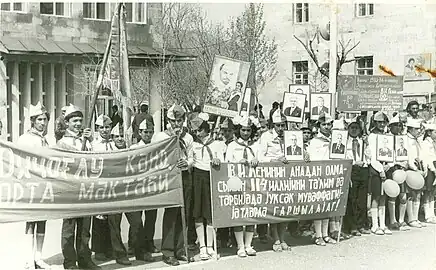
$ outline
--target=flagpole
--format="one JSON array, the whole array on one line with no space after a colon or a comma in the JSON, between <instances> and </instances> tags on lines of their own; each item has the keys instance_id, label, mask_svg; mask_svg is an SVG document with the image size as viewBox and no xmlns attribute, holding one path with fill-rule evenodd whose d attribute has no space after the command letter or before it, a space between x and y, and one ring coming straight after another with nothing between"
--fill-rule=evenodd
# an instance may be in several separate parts
<instances>
[{"instance_id":1,"label":"flagpole","mask_svg":"<svg viewBox=\"0 0 436 270\"><path fill-rule=\"evenodd\" d=\"M96 104L98 97L100 91L101 91L103 83L103 79L107 64L108 60L109 52L111 45L112 31L110 31L107 44L105 50L103 57L102 65L99 74L92 101L91 108L91 114L88 119L88 121L86 125L86 129L91 127ZM84 139L82 145L82 150L83 152L86 148L86 143L87 139Z\"/></svg>"}]
</instances>

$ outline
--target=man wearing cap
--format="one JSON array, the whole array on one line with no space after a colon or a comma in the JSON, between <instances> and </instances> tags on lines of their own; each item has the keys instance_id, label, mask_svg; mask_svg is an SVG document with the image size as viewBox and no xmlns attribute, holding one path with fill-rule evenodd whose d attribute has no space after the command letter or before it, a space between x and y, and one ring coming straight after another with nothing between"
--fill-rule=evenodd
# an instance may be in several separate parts
<instances>
[{"instance_id":1,"label":"man wearing cap","mask_svg":"<svg viewBox=\"0 0 436 270\"><path fill-rule=\"evenodd\" d=\"M63 219L61 242L64 259L63 265L65 269L77 269L76 262L80 268L91 269L102 269L91 260L91 251L89 248L89 244L91 221L91 217L77 217L77 218ZM77 151L81 151L83 143L85 139L85 151L92 151L92 147L90 143L92 141L91 128L86 128L82 131L83 114L80 108L70 104L65 112L64 120L67 128L64 135L56 144L59 148Z\"/></svg>"},{"instance_id":2,"label":"man wearing cap","mask_svg":"<svg viewBox=\"0 0 436 270\"><path fill-rule=\"evenodd\" d=\"M183 124L185 120L185 110L180 106L175 104L167 111L167 116L170 126L167 130L155 134L152 139L152 142L156 142L164 140L173 136L177 136L178 138L181 150L181 155L176 165L182 172L183 189L185 205L189 206L192 199L192 179L188 169L192 169L193 159L193 137L183 129ZM164 213L163 220L162 246L161 251L163 255L163 261L167 264L173 266L180 265L179 260L188 260L187 254L183 254L183 245L182 228L181 211L180 207L174 207L172 208L166 208ZM186 207L185 208L187 219L189 219L191 210Z\"/></svg>"},{"instance_id":3,"label":"man wearing cap","mask_svg":"<svg viewBox=\"0 0 436 270\"><path fill-rule=\"evenodd\" d=\"M319 134L311 140L306 152L305 160L308 161L312 160L315 161L330 160L330 156L329 154L330 150L331 134L333 119L330 115L322 112L319 116L317 124L319 129ZM329 219L325 219L321 220L314 220L315 236L315 245L325 246L327 242L333 244L337 242L328 235L329 223Z\"/></svg>"},{"instance_id":4,"label":"man wearing cap","mask_svg":"<svg viewBox=\"0 0 436 270\"><path fill-rule=\"evenodd\" d=\"M45 136L49 119L49 114L44 106L39 101L36 106L30 105L29 116L30 116L31 128L25 133L19 137L17 144L22 147L26 147L27 149L31 149L43 147L49 147L48 143ZM51 267L42 260L42 252L45 235L46 221L36 221L34 222L26 222L26 228L25 232L29 242L29 249L32 248L32 261L27 263L30 268L43 269L48 269ZM35 244L34 239L36 239L36 247Z\"/></svg>"},{"instance_id":5,"label":"man wearing cap","mask_svg":"<svg viewBox=\"0 0 436 270\"><path fill-rule=\"evenodd\" d=\"M139 126L143 121L145 118L146 120L154 125L154 121L152 116L149 114L148 109L148 105L144 104L141 104L140 109L140 113L134 116L131 126L134 134L134 137L137 138L138 141L141 140L140 136L138 132L139 130Z\"/></svg>"},{"instance_id":6,"label":"man wearing cap","mask_svg":"<svg viewBox=\"0 0 436 270\"><path fill-rule=\"evenodd\" d=\"M367 146L362 138L363 134L362 125L359 123L357 117L351 120L348 126L348 138L346 146L346 159L353 159L353 164L351 174L351 183L345 217L344 218L344 227L354 236L360 236L363 234L370 234L371 232L366 228L367 214L367 200L368 186L367 182L368 178L368 166L366 162L367 158L364 153Z\"/></svg>"},{"instance_id":7,"label":"man wearing cap","mask_svg":"<svg viewBox=\"0 0 436 270\"><path fill-rule=\"evenodd\" d=\"M127 257L127 252L122 241L120 227L122 215L121 213L117 214L113 214L106 216L102 216L100 215L93 217L92 224L92 249L95 253L95 260L104 261L110 259L114 256L118 264L125 265L132 265ZM97 119L95 123L97 125L100 139L92 141L92 147L94 152L110 152L115 151L118 149L111 137L112 121L107 115L100 115ZM118 123L117 126L119 130Z\"/></svg>"},{"instance_id":8,"label":"man wearing cap","mask_svg":"<svg viewBox=\"0 0 436 270\"><path fill-rule=\"evenodd\" d=\"M55 131L55 135L56 141L58 141L62 138L65 133L66 127L64 119L66 108L67 110L68 106L65 106L61 108L61 114L55 121L55 127L56 125Z\"/></svg>"},{"instance_id":9,"label":"man wearing cap","mask_svg":"<svg viewBox=\"0 0 436 270\"><path fill-rule=\"evenodd\" d=\"M407 127L407 138L408 160L408 170L417 171L425 178L427 172L424 168L423 160L422 157L425 156L421 144L421 140L417 139L421 136L422 120L417 118L408 117L406 125ZM421 228L424 224L419 221L418 217L420 206L421 194L422 190L414 190L409 187L407 197L407 207L408 225L412 227Z\"/></svg>"},{"instance_id":10,"label":"man wearing cap","mask_svg":"<svg viewBox=\"0 0 436 270\"><path fill-rule=\"evenodd\" d=\"M276 110L272 116L272 121L274 126L272 130L263 134L259 140L258 153L257 157L258 157L260 162L278 162L286 164L288 163L285 157L284 136L284 131L286 128L286 117L282 114L281 110ZM270 224L271 229L271 233L274 241L273 248L274 251L279 252L285 250L290 250L289 245L285 242L284 235L287 226L287 222L276 224Z\"/></svg>"},{"instance_id":11,"label":"man wearing cap","mask_svg":"<svg viewBox=\"0 0 436 270\"><path fill-rule=\"evenodd\" d=\"M157 209L154 210L127 212L125 214L129 223L129 238L128 243L129 247L133 252L137 260L153 262L152 252L158 252L155 247L153 242L154 236L157 213ZM140 137L140 141L129 148L134 149L150 144L154 133L154 124L145 117L142 122L138 126L138 134ZM145 216L145 223L142 222L142 217L143 211Z\"/></svg>"}]
</instances>

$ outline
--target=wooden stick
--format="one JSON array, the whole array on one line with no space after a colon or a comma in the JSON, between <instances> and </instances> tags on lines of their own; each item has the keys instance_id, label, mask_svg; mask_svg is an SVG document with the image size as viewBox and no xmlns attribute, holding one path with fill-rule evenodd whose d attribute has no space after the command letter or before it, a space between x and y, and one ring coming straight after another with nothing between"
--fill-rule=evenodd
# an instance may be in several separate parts
<instances>
[{"instance_id":1,"label":"wooden stick","mask_svg":"<svg viewBox=\"0 0 436 270\"><path fill-rule=\"evenodd\" d=\"M86 125L86 128L90 128L92 124L93 116L95 111L95 107L98 97L100 91L101 91L103 84L103 79L108 60L109 51L111 46L112 30L109 35L109 36L106 48L103 56L103 60L101 68L99 74L96 87L92 101L91 108L91 114L88 119L88 121ZM83 152L86 148L86 143L87 139L84 139L82 145L82 150Z\"/></svg>"}]
</instances>

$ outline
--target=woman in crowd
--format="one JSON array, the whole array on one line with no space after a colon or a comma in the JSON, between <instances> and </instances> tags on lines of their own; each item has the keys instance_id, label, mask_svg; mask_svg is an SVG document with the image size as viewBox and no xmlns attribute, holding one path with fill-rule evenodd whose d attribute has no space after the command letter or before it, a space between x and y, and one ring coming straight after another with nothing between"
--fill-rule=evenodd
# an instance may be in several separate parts
<instances>
[{"instance_id":1,"label":"woman in crowd","mask_svg":"<svg viewBox=\"0 0 436 270\"><path fill-rule=\"evenodd\" d=\"M311 140L309 145L307 149L306 161L316 161L329 160L330 143L331 139L331 134L333 119L330 115L322 113L318 119L318 127L319 133ZM329 218L321 220L314 220L315 234L315 245L326 246L326 243L334 244L337 242L328 235Z\"/></svg>"},{"instance_id":2,"label":"woman in crowd","mask_svg":"<svg viewBox=\"0 0 436 270\"><path fill-rule=\"evenodd\" d=\"M258 165L257 152L257 147L258 143L253 139L255 137L257 130L257 119L250 117L236 117L234 121L236 131L235 134L237 139L228 145L226 156L226 161L233 163L241 163L250 166L255 167ZM255 249L251 246L254 233L254 225L245 226L245 239L244 236L243 226L234 227L233 229L238 247L237 255L240 257L253 256L257 255Z\"/></svg>"}]
</instances>

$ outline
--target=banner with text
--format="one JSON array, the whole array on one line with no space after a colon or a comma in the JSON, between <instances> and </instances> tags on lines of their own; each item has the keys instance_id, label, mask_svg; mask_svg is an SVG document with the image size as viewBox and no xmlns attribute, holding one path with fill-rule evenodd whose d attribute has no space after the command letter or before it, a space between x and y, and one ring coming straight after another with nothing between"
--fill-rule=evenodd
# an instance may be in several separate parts
<instances>
[{"instance_id":1,"label":"banner with text","mask_svg":"<svg viewBox=\"0 0 436 270\"><path fill-rule=\"evenodd\" d=\"M5 141L0 142L0 223L23 221L33 221L125 212L179 206L183 206L183 196L181 176L180 171L175 166L179 157L179 147L176 137L135 149L104 153L78 152L57 149L43 148L26 149Z\"/></svg>"},{"instance_id":2,"label":"banner with text","mask_svg":"<svg viewBox=\"0 0 436 270\"><path fill-rule=\"evenodd\" d=\"M238 226L243 225L277 223L294 220L312 220L345 215L352 164L352 160L328 160L330 161L294 162L285 165L280 163L261 163L255 168L240 164L222 163L220 169L211 169L212 224L216 228Z\"/></svg>"}]
</instances>

